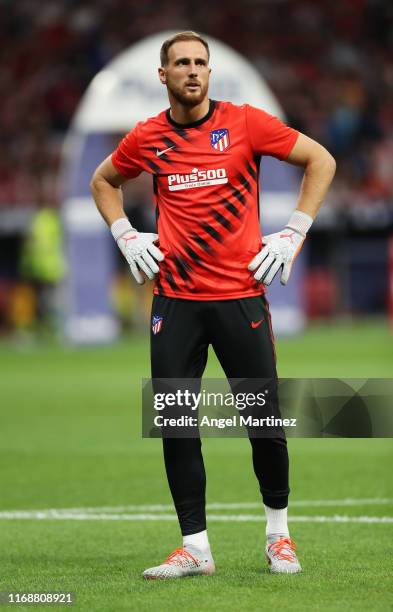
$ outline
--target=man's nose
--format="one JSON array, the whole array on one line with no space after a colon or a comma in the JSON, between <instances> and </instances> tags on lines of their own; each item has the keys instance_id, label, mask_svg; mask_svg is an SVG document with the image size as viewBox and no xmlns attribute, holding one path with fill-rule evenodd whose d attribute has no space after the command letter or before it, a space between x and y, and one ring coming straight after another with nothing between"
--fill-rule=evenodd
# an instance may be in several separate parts
<instances>
[{"instance_id":1,"label":"man's nose","mask_svg":"<svg viewBox=\"0 0 393 612\"><path fill-rule=\"evenodd\" d=\"M197 67L196 63L192 62L190 62L189 69L189 75L196 75L197 73Z\"/></svg>"}]
</instances>

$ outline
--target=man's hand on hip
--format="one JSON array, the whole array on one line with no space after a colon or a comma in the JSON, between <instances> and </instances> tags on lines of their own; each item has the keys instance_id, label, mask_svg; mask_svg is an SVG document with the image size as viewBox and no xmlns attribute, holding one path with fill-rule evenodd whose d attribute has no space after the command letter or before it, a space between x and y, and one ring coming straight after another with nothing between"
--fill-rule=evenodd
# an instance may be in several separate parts
<instances>
[{"instance_id":1,"label":"man's hand on hip","mask_svg":"<svg viewBox=\"0 0 393 612\"><path fill-rule=\"evenodd\" d=\"M135 279L138 284L144 284L145 280L141 272L142 270L151 281L159 271L157 263L163 261L164 255L154 243L158 239L158 235L153 233L141 233L131 226L128 219L122 218L114 222L111 227L112 234L129 265L132 273Z\"/></svg>"},{"instance_id":2,"label":"man's hand on hip","mask_svg":"<svg viewBox=\"0 0 393 612\"><path fill-rule=\"evenodd\" d=\"M304 237L293 230L286 228L280 232L265 236L262 241L265 246L254 258L250 263L248 267L250 271L256 270L254 277L257 281L262 281L266 286L270 284L277 273L282 268L280 283L284 285L288 282L292 265L304 241Z\"/></svg>"},{"instance_id":3,"label":"man's hand on hip","mask_svg":"<svg viewBox=\"0 0 393 612\"><path fill-rule=\"evenodd\" d=\"M264 247L254 258L250 263L248 267L249 271L255 271L254 278L258 281L262 281L266 286L270 284L280 269L282 270L280 281L282 285L286 285L289 279L292 267L304 241L308 230L311 226L313 219L305 213L296 210L292 215L287 225L282 231L265 236L262 241Z\"/></svg>"}]
</instances>

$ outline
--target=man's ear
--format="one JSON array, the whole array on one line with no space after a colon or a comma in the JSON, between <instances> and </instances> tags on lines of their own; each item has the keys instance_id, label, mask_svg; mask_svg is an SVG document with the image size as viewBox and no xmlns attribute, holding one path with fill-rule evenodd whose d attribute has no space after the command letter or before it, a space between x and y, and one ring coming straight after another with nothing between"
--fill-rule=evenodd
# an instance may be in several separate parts
<instances>
[{"instance_id":1,"label":"man's ear","mask_svg":"<svg viewBox=\"0 0 393 612\"><path fill-rule=\"evenodd\" d=\"M166 77L164 68L160 67L159 66L158 71L159 78L162 84L166 84Z\"/></svg>"}]
</instances>

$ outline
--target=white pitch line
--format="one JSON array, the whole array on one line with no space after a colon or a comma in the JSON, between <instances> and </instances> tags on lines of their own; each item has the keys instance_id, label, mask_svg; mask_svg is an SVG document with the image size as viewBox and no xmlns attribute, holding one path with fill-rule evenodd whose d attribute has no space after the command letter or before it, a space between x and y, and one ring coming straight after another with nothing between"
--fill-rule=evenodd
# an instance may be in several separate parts
<instances>
[{"instance_id":1,"label":"white pitch line","mask_svg":"<svg viewBox=\"0 0 393 612\"><path fill-rule=\"evenodd\" d=\"M154 521L158 522L163 521L177 521L177 516L173 514L134 514L80 513L72 513L49 511L8 511L0 513L0 520L50 520L93 521ZM327 523L371 523L376 524L389 523L393 523L393 517L385 517L335 515L331 516L291 516L288 522ZM266 522L264 515L243 514L235 515L216 515L212 514L207 517L208 521L215 522Z\"/></svg>"},{"instance_id":2,"label":"white pitch line","mask_svg":"<svg viewBox=\"0 0 393 612\"><path fill-rule=\"evenodd\" d=\"M393 499L385 498L365 498L363 499L349 498L338 500L308 500L310 501L298 500L290 501L289 503L290 507L321 507L338 506L336 507L345 506L352 506L375 505L393 504Z\"/></svg>"},{"instance_id":3,"label":"white pitch line","mask_svg":"<svg viewBox=\"0 0 393 612\"><path fill-rule=\"evenodd\" d=\"M108 506L56 509L56 508L42 510L42 512L68 513L110 513L133 512L158 512L173 511L173 505L169 504L138 504L134 505ZM339 507L393 504L393 499L385 498L366 498L362 499L350 498L346 498L338 500L295 500L289 502L289 508L302 507ZM233 510L256 509L258 510L262 508L262 502L237 502L231 503L221 502L207 503L206 506L207 510ZM41 512L41 510L37 510L36 512Z\"/></svg>"}]
</instances>

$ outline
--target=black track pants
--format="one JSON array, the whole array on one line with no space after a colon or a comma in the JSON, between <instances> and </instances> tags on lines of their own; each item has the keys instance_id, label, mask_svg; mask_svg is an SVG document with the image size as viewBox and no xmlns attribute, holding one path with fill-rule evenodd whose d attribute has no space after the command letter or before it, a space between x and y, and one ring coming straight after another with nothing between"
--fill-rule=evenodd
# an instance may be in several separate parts
<instances>
[{"instance_id":1,"label":"black track pants","mask_svg":"<svg viewBox=\"0 0 393 612\"><path fill-rule=\"evenodd\" d=\"M193 378L199 380L202 376L206 365L209 343L213 347L227 378L257 378L276 379L275 353L268 305L264 296L222 301L196 301L154 296L151 315L163 317L161 329L155 335L151 330L151 360L152 378ZM206 478L200 438L167 438L163 437L163 445L166 473L183 535L189 535L206 529L205 497ZM288 455L285 435L282 430L276 437L250 437L254 470L258 480L264 504L274 508L283 508L287 506L289 490L288 481Z\"/></svg>"}]
</instances>

